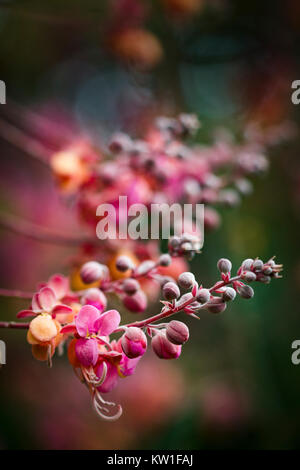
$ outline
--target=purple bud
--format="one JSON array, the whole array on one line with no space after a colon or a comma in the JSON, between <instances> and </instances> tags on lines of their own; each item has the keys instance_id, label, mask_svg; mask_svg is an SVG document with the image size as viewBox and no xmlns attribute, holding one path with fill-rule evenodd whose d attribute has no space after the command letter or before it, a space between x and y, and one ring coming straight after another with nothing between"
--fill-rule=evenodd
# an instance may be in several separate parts
<instances>
[{"instance_id":1,"label":"purple bud","mask_svg":"<svg viewBox=\"0 0 300 470\"><path fill-rule=\"evenodd\" d=\"M163 295L166 300L170 301L176 299L180 296L180 291L177 285L173 282L167 282L163 287Z\"/></svg>"},{"instance_id":2,"label":"purple bud","mask_svg":"<svg viewBox=\"0 0 300 470\"><path fill-rule=\"evenodd\" d=\"M271 275L273 271L271 267L269 266L267 266L263 268L263 274L267 276Z\"/></svg>"},{"instance_id":3,"label":"purple bud","mask_svg":"<svg viewBox=\"0 0 300 470\"><path fill-rule=\"evenodd\" d=\"M255 273L251 271L245 271L241 276L243 280L245 280L247 282L251 282L255 281L257 277Z\"/></svg>"},{"instance_id":4,"label":"purple bud","mask_svg":"<svg viewBox=\"0 0 300 470\"><path fill-rule=\"evenodd\" d=\"M221 313L225 310L227 306L225 302L223 302L221 298L217 297L211 299L207 305L206 307L209 312L212 313L217 314Z\"/></svg>"},{"instance_id":5,"label":"purple bud","mask_svg":"<svg viewBox=\"0 0 300 470\"><path fill-rule=\"evenodd\" d=\"M169 266L171 264L172 260L171 256L168 254L162 254L159 259L159 265L165 267Z\"/></svg>"},{"instance_id":6,"label":"purple bud","mask_svg":"<svg viewBox=\"0 0 300 470\"><path fill-rule=\"evenodd\" d=\"M226 287L225 291L223 292L222 297L224 301L231 301L235 299L236 295L236 290L231 287Z\"/></svg>"},{"instance_id":7,"label":"purple bud","mask_svg":"<svg viewBox=\"0 0 300 470\"><path fill-rule=\"evenodd\" d=\"M264 275L260 275L259 274L258 281L263 283L265 284L269 284L271 281L271 277L269 276Z\"/></svg>"},{"instance_id":8,"label":"purple bud","mask_svg":"<svg viewBox=\"0 0 300 470\"><path fill-rule=\"evenodd\" d=\"M116 153L118 153L124 151L128 151L130 150L132 146L132 142L130 138L127 134L121 133L116 133L112 138L109 144L109 148L111 152Z\"/></svg>"},{"instance_id":9,"label":"purple bud","mask_svg":"<svg viewBox=\"0 0 300 470\"><path fill-rule=\"evenodd\" d=\"M129 327L126 331L121 340L122 349L125 355L131 359L136 358L142 356L145 352L147 348L147 339L145 334L140 328L134 327Z\"/></svg>"},{"instance_id":10,"label":"purple bud","mask_svg":"<svg viewBox=\"0 0 300 470\"><path fill-rule=\"evenodd\" d=\"M137 280L133 279L129 278L131 279L125 279L123 283L123 289L126 294L131 295L135 294L140 288L140 285Z\"/></svg>"},{"instance_id":11,"label":"purple bud","mask_svg":"<svg viewBox=\"0 0 300 470\"><path fill-rule=\"evenodd\" d=\"M82 280L85 284L90 284L104 278L107 275L108 271L106 266L94 261L92 261L85 263L81 268L80 272L80 276Z\"/></svg>"},{"instance_id":12,"label":"purple bud","mask_svg":"<svg viewBox=\"0 0 300 470\"><path fill-rule=\"evenodd\" d=\"M167 338L164 332L158 332L154 337L151 344L154 352L159 358L164 359L175 359L179 357L181 353L181 347L180 345L176 345L170 342Z\"/></svg>"},{"instance_id":13,"label":"purple bud","mask_svg":"<svg viewBox=\"0 0 300 470\"><path fill-rule=\"evenodd\" d=\"M192 287L194 285L195 281L195 277L193 273L189 272L185 272L179 275L178 282L181 287L188 289Z\"/></svg>"},{"instance_id":14,"label":"purple bud","mask_svg":"<svg viewBox=\"0 0 300 470\"><path fill-rule=\"evenodd\" d=\"M226 274L230 272L232 268L232 264L229 259L222 258L218 261L217 266L220 272Z\"/></svg>"},{"instance_id":15,"label":"purple bud","mask_svg":"<svg viewBox=\"0 0 300 470\"><path fill-rule=\"evenodd\" d=\"M125 256L120 256L116 261L116 268L121 272L125 272L129 269L133 269L134 267L132 260L129 257Z\"/></svg>"},{"instance_id":16,"label":"purple bud","mask_svg":"<svg viewBox=\"0 0 300 470\"><path fill-rule=\"evenodd\" d=\"M200 303L203 304L207 303L210 299L210 291L207 289L200 289L197 294L196 300Z\"/></svg>"},{"instance_id":17,"label":"purple bud","mask_svg":"<svg viewBox=\"0 0 300 470\"><path fill-rule=\"evenodd\" d=\"M240 294L242 298L249 299L253 297L254 295L254 291L251 287L247 285L242 285L244 286L239 286L237 289L239 294Z\"/></svg>"},{"instance_id":18,"label":"purple bud","mask_svg":"<svg viewBox=\"0 0 300 470\"><path fill-rule=\"evenodd\" d=\"M182 322L175 320L171 320L173 321L169 322L166 328L166 336L168 340L172 343L176 345L180 345L186 342L189 338L189 330L187 326Z\"/></svg>"},{"instance_id":19,"label":"purple bud","mask_svg":"<svg viewBox=\"0 0 300 470\"><path fill-rule=\"evenodd\" d=\"M123 298L123 302L125 307L132 312L138 313L142 312L146 309L147 305L147 298L145 294L141 289L131 296L127 295Z\"/></svg>"}]
</instances>

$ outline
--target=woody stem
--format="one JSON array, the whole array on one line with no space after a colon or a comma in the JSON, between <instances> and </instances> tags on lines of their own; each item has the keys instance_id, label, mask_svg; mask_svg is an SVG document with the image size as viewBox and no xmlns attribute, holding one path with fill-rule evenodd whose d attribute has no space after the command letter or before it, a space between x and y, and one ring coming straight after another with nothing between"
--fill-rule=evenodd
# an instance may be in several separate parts
<instances>
[{"instance_id":1,"label":"woody stem","mask_svg":"<svg viewBox=\"0 0 300 470\"><path fill-rule=\"evenodd\" d=\"M7 322L3 321L5 322L0 322L0 328L4 328L21 329L28 329L30 324L28 323L18 323L13 321L9 322L8 320Z\"/></svg>"}]
</instances>

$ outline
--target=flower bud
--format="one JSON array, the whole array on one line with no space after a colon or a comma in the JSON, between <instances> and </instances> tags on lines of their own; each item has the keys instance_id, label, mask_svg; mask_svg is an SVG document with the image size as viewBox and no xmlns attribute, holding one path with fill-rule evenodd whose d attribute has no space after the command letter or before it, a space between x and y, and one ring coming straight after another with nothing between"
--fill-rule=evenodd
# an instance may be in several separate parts
<instances>
[{"instance_id":1,"label":"flower bud","mask_svg":"<svg viewBox=\"0 0 300 470\"><path fill-rule=\"evenodd\" d=\"M265 284L269 284L271 281L271 277L269 276L264 275L260 275L258 278L258 281L263 283Z\"/></svg>"},{"instance_id":2,"label":"flower bud","mask_svg":"<svg viewBox=\"0 0 300 470\"><path fill-rule=\"evenodd\" d=\"M153 269L155 266L155 262L151 260L145 260L136 268L135 273L138 275L143 276Z\"/></svg>"},{"instance_id":3,"label":"flower bud","mask_svg":"<svg viewBox=\"0 0 300 470\"><path fill-rule=\"evenodd\" d=\"M116 266L117 270L121 272L125 272L129 269L133 269L134 267L134 266L130 258L126 256L120 256L116 261Z\"/></svg>"},{"instance_id":4,"label":"flower bud","mask_svg":"<svg viewBox=\"0 0 300 470\"><path fill-rule=\"evenodd\" d=\"M147 298L145 294L141 289L134 294L132 295L127 295L123 298L123 302L125 307L132 312L138 313L142 312L146 309L147 305Z\"/></svg>"},{"instance_id":5,"label":"flower bud","mask_svg":"<svg viewBox=\"0 0 300 470\"><path fill-rule=\"evenodd\" d=\"M250 271L253 263L254 261L253 259L249 258L250 259L245 259L242 264L242 270L245 271Z\"/></svg>"},{"instance_id":6,"label":"flower bud","mask_svg":"<svg viewBox=\"0 0 300 470\"><path fill-rule=\"evenodd\" d=\"M225 302L223 302L221 298L217 297L216 297L212 299L211 299L207 305L206 308L210 313L218 314L223 312L226 308L227 306Z\"/></svg>"},{"instance_id":7,"label":"flower bud","mask_svg":"<svg viewBox=\"0 0 300 470\"><path fill-rule=\"evenodd\" d=\"M168 254L162 254L159 259L159 265L164 267L168 267L171 264L172 260L171 256Z\"/></svg>"},{"instance_id":8,"label":"flower bud","mask_svg":"<svg viewBox=\"0 0 300 470\"><path fill-rule=\"evenodd\" d=\"M263 268L263 274L267 276L271 275L273 271L272 268L273 267L267 266Z\"/></svg>"},{"instance_id":9,"label":"flower bud","mask_svg":"<svg viewBox=\"0 0 300 470\"><path fill-rule=\"evenodd\" d=\"M200 289L197 294L196 300L200 303L203 304L207 303L210 299L210 291L207 289Z\"/></svg>"},{"instance_id":10,"label":"flower bud","mask_svg":"<svg viewBox=\"0 0 300 470\"><path fill-rule=\"evenodd\" d=\"M220 272L226 274L230 272L232 268L232 264L229 259L222 258L218 261L217 266Z\"/></svg>"},{"instance_id":11,"label":"flower bud","mask_svg":"<svg viewBox=\"0 0 300 470\"><path fill-rule=\"evenodd\" d=\"M158 332L154 337L151 344L154 352L159 358L164 359L174 359L178 358L181 353L181 347L180 345L176 345L170 342L167 338L164 332Z\"/></svg>"},{"instance_id":12,"label":"flower bud","mask_svg":"<svg viewBox=\"0 0 300 470\"><path fill-rule=\"evenodd\" d=\"M163 294L166 300L170 301L176 299L180 296L180 291L177 285L173 282L167 282L163 287Z\"/></svg>"},{"instance_id":13,"label":"flower bud","mask_svg":"<svg viewBox=\"0 0 300 470\"><path fill-rule=\"evenodd\" d=\"M189 338L189 330L187 326L182 322L175 320L171 320L173 321L169 322L166 328L166 336L168 340L172 343L176 345L180 345L186 342Z\"/></svg>"},{"instance_id":14,"label":"flower bud","mask_svg":"<svg viewBox=\"0 0 300 470\"><path fill-rule=\"evenodd\" d=\"M185 272L179 275L178 282L181 287L188 289L190 288L194 285L195 281L195 275L190 272Z\"/></svg>"},{"instance_id":15,"label":"flower bud","mask_svg":"<svg viewBox=\"0 0 300 470\"><path fill-rule=\"evenodd\" d=\"M236 290L231 287L226 287L225 291L223 292L222 297L224 301L231 301L235 299L236 295Z\"/></svg>"},{"instance_id":16,"label":"flower bud","mask_svg":"<svg viewBox=\"0 0 300 470\"><path fill-rule=\"evenodd\" d=\"M246 271L243 273L242 274L241 278L247 282L251 282L255 281L257 277L255 273L251 271Z\"/></svg>"},{"instance_id":17,"label":"flower bud","mask_svg":"<svg viewBox=\"0 0 300 470\"><path fill-rule=\"evenodd\" d=\"M104 278L103 277L107 274L107 267L104 265L94 261L92 261L85 263L81 268L80 272L80 276L82 280L85 284L90 284Z\"/></svg>"},{"instance_id":18,"label":"flower bud","mask_svg":"<svg viewBox=\"0 0 300 470\"><path fill-rule=\"evenodd\" d=\"M124 354L131 359L136 358L143 355L147 348L147 339L145 334L140 328L134 327L129 327L126 331L121 340L121 344Z\"/></svg>"},{"instance_id":19,"label":"flower bud","mask_svg":"<svg viewBox=\"0 0 300 470\"><path fill-rule=\"evenodd\" d=\"M238 292L241 296L242 298L249 299L253 297L254 295L254 291L251 287L247 285L243 285L238 287Z\"/></svg>"},{"instance_id":20,"label":"flower bud","mask_svg":"<svg viewBox=\"0 0 300 470\"><path fill-rule=\"evenodd\" d=\"M109 148L111 152L116 153L118 153L124 151L128 151L130 150L132 146L132 142L130 137L126 134L122 133L116 133L112 138L109 144Z\"/></svg>"},{"instance_id":21,"label":"flower bud","mask_svg":"<svg viewBox=\"0 0 300 470\"><path fill-rule=\"evenodd\" d=\"M107 304L107 300L105 294L99 289L95 288L91 288L91 289L86 290L82 297L82 304L85 305L92 305L99 309L101 313L106 309Z\"/></svg>"},{"instance_id":22,"label":"flower bud","mask_svg":"<svg viewBox=\"0 0 300 470\"><path fill-rule=\"evenodd\" d=\"M263 268L264 264L262 260L259 259L254 261L253 266L254 271L261 271Z\"/></svg>"},{"instance_id":23,"label":"flower bud","mask_svg":"<svg viewBox=\"0 0 300 470\"><path fill-rule=\"evenodd\" d=\"M123 289L125 293L129 295L133 295L140 289L140 285L137 280L133 279L125 279L123 283Z\"/></svg>"}]
</instances>

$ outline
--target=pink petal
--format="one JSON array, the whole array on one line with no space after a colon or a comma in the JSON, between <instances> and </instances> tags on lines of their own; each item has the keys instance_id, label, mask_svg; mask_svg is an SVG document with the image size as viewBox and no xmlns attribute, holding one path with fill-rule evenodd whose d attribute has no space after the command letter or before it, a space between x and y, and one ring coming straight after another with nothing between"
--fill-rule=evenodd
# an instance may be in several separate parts
<instances>
[{"instance_id":1,"label":"pink petal","mask_svg":"<svg viewBox=\"0 0 300 470\"><path fill-rule=\"evenodd\" d=\"M128 376L132 375L135 371L135 369L138 363L141 358L141 356L133 359L129 359L128 357L124 355L120 365L120 370L123 375Z\"/></svg>"},{"instance_id":2,"label":"pink petal","mask_svg":"<svg viewBox=\"0 0 300 470\"><path fill-rule=\"evenodd\" d=\"M72 308L66 305L60 304L54 307L52 311L52 316L54 319L56 315L63 314L69 314L73 312Z\"/></svg>"},{"instance_id":3,"label":"pink petal","mask_svg":"<svg viewBox=\"0 0 300 470\"><path fill-rule=\"evenodd\" d=\"M19 312L18 311L17 318L22 318L35 316L36 314L31 310L23 310Z\"/></svg>"},{"instance_id":4,"label":"pink petal","mask_svg":"<svg viewBox=\"0 0 300 470\"><path fill-rule=\"evenodd\" d=\"M48 282L48 286L53 290L55 294L58 299L61 299L68 293L69 289L69 279L64 276L60 274L55 274L50 278Z\"/></svg>"},{"instance_id":5,"label":"pink petal","mask_svg":"<svg viewBox=\"0 0 300 470\"><path fill-rule=\"evenodd\" d=\"M107 368L107 374L106 378L104 382L101 386L97 387L98 390L103 393L107 393L111 391L117 385L119 377L117 367L112 364L108 362L106 362ZM99 378L102 376L103 370L103 364L102 362L96 370L96 373Z\"/></svg>"},{"instance_id":6,"label":"pink petal","mask_svg":"<svg viewBox=\"0 0 300 470\"><path fill-rule=\"evenodd\" d=\"M99 318L100 314L99 310L95 307L94 306L86 305L81 308L75 320L75 322L78 334L82 337L84 337L89 333L94 333L98 330L95 330L94 325L97 319Z\"/></svg>"},{"instance_id":7,"label":"pink petal","mask_svg":"<svg viewBox=\"0 0 300 470\"><path fill-rule=\"evenodd\" d=\"M107 336L111 334L119 325L121 319L120 316L119 312L115 310L109 310L101 315L99 319L96 321L94 326L96 331L102 336Z\"/></svg>"},{"instance_id":8,"label":"pink petal","mask_svg":"<svg viewBox=\"0 0 300 470\"><path fill-rule=\"evenodd\" d=\"M38 298L39 304L40 304L42 309L47 312L50 312L55 305L56 303L56 299L54 291L51 288L47 287L43 287L38 294Z\"/></svg>"},{"instance_id":9,"label":"pink petal","mask_svg":"<svg viewBox=\"0 0 300 470\"><path fill-rule=\"evenodd\" d=\"M96 340L92 338L90 339L86 339L80 338L82 339L77 340L75 347L75 351L77 358L82 365L86 367L93 366L96 364L98 357L98 345Z\"/></svg>"},{"instance_id":10,"label":"pink petal","mask_svg":"<svg viewBox=\"0 0 300 470\"><path fill-rule=\"evenodd\" d=\"M42 308L39 301L39 297L38 293L35 293L32 299L32 310L37 313L41 311L42 309Z\"/></svg>"},{"instance_id":11,"label":"pink petal","mask_svg":"<svg viewBox=\"0 0 300 470\"><path fill-rule=\"evenodd\" d=\"M75 333L77 331L76 328L75 324L65 325L61 330L60 333L64 334Z\"/></svg>"}]
</instances>

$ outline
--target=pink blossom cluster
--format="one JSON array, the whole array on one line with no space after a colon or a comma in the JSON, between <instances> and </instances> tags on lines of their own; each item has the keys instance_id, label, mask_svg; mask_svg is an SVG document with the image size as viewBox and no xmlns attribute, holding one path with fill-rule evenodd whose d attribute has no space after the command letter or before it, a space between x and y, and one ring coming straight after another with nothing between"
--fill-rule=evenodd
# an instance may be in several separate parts
<instances>
[{"instance_id":1,"label":"pink blossom cluster","mask_svg":"<svg viewBox=\"0 0 300 470\"><path fill-rule=\"evenodd\" d=\"M35 358L46 361L51 365L55 350L62 351L67 346L69 360L81 382L86 385L91 395L93 405L98 414L105 419L116 419L122 414L122 407L103 399L102 394L109 392L116 386L119 380L133 374L138 363L146 351L149 342L154 353L161 359L176 359L182 354L182 346L189 340L189 330L184 322L176 320L165 321L181 311L190 316L198 318L202 310L215 314L222 313L230 302L238 296L248 300L253 297L254 291L249 284L255 282L269 283L271 279L280 277L282 266L275 263L274 258L264 263L261 259L245 259L233 277L232 275L232 263L226 258L219 259L217 266L221 277L211 288L206 288L197 282L193 273L187 271L180 274L177 280L157 273L159 265L172 265L172 257L168 254L162 254L157 264L149 259L134 267L129 258L122 256L116 259L116 269L128 273L129 277L117 280L111 279L108 267L95 261L84 264L80 274L83 282L98 282L98 286L73 292L70 287L70 279L58 274L51 277L48 282L39 286L39 291L33 295L30 309L19 312L17 318L34 317L28 325L27 341L32 345L32 351ZM160 285L163 306L160 312L145 319L128 324L121 324L121 313L115 309L107 310L110 294L118 295L129 310L135 313L145 311L145 297L140 282L148 276Z\"/></svg>"}]
</instances>

